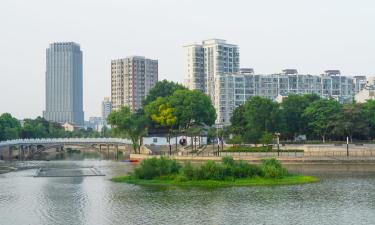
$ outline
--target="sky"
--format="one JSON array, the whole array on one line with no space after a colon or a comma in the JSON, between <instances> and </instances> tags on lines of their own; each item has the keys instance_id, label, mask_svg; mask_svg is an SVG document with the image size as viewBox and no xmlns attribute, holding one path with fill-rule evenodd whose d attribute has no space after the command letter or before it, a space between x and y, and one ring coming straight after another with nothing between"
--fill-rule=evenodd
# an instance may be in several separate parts
<instances>
[{"instance_id":1,"label":"sky","mask_svg":"<svg viewBox=\"0 0 375 225\"><path fill-rule=\"evenodd\" d=\"M182 82L185 76L184 65L183 45L213 38L225 39L229 43L240 46L240 67L253 67L256 73L274 73L286 68L296 68L300 73L319 74L328 69L340 69L343 75L375 75L375 1L370 0L199 0L51 0L0 0L0 113L8 112L20 119L41 116L45 106L45 50L51 42L72 41L79 43L83 52L84 108L86 119L91 116L100 116L101 102L105 96L110 96L110 60L133 55L140 55L159 60L159 80L165 79Z\"/></svg>"}]
</instances>

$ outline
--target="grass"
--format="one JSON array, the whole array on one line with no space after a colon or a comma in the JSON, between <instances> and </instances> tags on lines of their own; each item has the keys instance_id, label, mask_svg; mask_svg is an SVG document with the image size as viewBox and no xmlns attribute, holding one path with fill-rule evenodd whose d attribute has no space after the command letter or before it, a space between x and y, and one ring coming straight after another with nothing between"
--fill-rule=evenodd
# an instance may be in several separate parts
<instances>
[{"instance_id":1,"label":"grass","mask_svg":"<svg viewBox=\"0 0 375 225\"><path fill-rule=\"evenodd\" d=\"M317 182L318 180L317 178L310 176L291 175L280 178L264 178L258 177L248 178L244 178L228 180L179 180L172 177L163 177L146 180L147 179L142 179L134 178L130 176L123 176L111 178L113 182L126 183L139 185L154 186L174 186L197 187L230 187L253 186L262 186L285 185L290 185L303 184Z\"/></svg>"}]
</instances>

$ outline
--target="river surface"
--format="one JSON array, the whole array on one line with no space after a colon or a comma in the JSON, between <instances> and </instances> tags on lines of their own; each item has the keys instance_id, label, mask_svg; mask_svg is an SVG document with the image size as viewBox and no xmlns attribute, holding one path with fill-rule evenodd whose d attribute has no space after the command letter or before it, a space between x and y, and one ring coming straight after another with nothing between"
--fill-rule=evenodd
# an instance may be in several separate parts
<instances>
[{"instance_id":1,"label":"river surface","mask_svg":"<svg viewBox=\"0 0 375 225\"><path fill-rule=\"evenodd\" d=\"M354 224L359 225L366 224L375 225L375 165L326 165L288 166L290 170L318 176L322 181L313 184L290 186L260 187L242 187L211 189L197 188L184 188L172 187L166 188L137 186L119 183L114 183L109 180L113 176L126 173L132 170L133 165L129 163L105 161L52 161L48 162L29 162L31 169L8 173L0 175L0 225L73 225L77 224L98 225L145 224L197 224L201 225L212 224L268 224L327 224L331 225ZM75 177L34 177L37 171L36 167L51 168L80 168L95 167L107 176Z\"/></svg>"}]
</instances>

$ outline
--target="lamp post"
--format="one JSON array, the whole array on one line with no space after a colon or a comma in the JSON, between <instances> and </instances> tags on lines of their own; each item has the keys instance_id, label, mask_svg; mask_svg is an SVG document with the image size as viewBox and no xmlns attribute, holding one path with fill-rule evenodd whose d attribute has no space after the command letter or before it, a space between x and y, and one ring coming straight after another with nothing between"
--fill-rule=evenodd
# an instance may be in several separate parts
<instances>
[{"instance_id":1,"label":"lamp post","mask_svg":"<svg viewBox=\"0 0 375 225\"><path fill-rule=\"evenodd\" d=\"M220 154L220 144L219 133L219 129L221 124L219 123L217 123L216 126L217 140L217 156L221 155Z\"/></svg>"},{"instance_id":2,"label":"lamp post","mask_svg":"<svg viewBox=\"0 0 375 225\"><path fill-rule=\"evenodd\" d=\"M167 140L169 144L169 156L173 155L172 154L171 151L172 153L172 147L170 143L171 138L170 134L168 134L167 139Z\"/></svg>"},{"instance_id":3,"label":"lamp post","mask_svg":"<svg viewBox=\"0 0 375 225\"><path fill-rule=\"evenodd\" d=\"M275 134L277 139L277 152L278 158L280 156L280 152L279 141L280 133L276 132Z\"/></svg>"}]
</instances>

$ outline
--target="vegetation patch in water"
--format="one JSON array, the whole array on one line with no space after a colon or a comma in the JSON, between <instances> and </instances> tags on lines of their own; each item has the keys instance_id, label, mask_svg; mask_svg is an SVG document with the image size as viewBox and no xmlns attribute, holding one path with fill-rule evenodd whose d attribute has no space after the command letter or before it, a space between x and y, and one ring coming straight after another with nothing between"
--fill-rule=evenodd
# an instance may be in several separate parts
<instances>
[{"instance_id":1,"label":"vegetation patch in water","mask_svg":"<svg viewBox=\"0 0 375 225\"><path fill-rule=\"evenodd\" d=\"M135 168L134 172L126 176L111 178L115 182L123 182L142 185L159 185L163 186L167 185L186 186L218 187L227 186L245 186L268 185L277 185L298 184L309 183L319 181L314 177L308 176L292 175L282 166L280 162L275 159L267 159L263 160L261 165L254 165L250 164L245 161L234 161L232 157L223 157L222 163L217 163L213 161L207 161L199 166L195 167L189 162L182 164L172 159L162 157L160 158L152 158L143 160L140 165Z\"/></svg>"}]
</instances>

